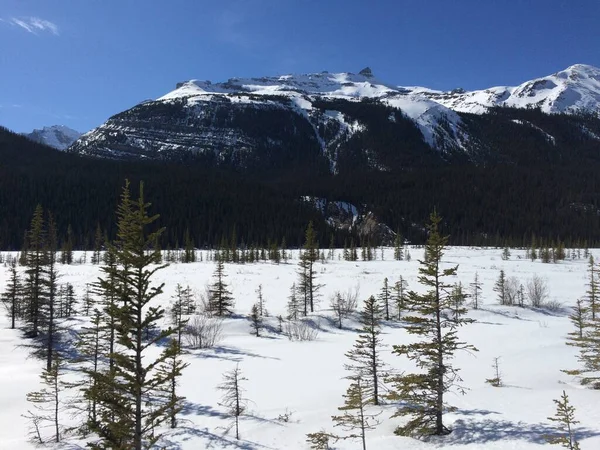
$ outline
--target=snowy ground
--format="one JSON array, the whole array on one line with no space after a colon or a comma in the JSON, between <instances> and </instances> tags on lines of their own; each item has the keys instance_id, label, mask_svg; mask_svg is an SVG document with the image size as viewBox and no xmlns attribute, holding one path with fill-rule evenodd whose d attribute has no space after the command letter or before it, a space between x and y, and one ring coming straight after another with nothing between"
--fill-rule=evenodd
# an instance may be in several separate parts
<instances>
[{"instance_id":1,"label":"snowy ground","mask_svg":"<svg viewBox=\"0 0 600 450\"><path fill-rule=\"evenodd\" d=\"M274 332L260 338L250 335L250 324L245 318L256 299L256 289L261 283L273 327L278 323L272 316L284 315L290 286L296 281L297 255L287 264L225 265L239 317L226 320L224 338L215 349L196 351L185 356L190 365L184 372L181 382L181 392L187 399L178 429L169 432L163 443L167 449L308 449L305 434L323 429L334 431L330 418L343 403L342 395L347 387L344 354L354 343L356 322L348 322L348 328L342 331L332 326L328 300L336 290L345 291L360 284L360 300L379 292L385 276L393 284L401 274L409 282L409 289L421 290L416 278L421 249L411 249L413 261L392 261L392 249L385 249L385 261L348 262L336 260L317 264L319 282L324 284L316 316L323 328L315 342L293 342ZM502 261L499 249L450 248L445 257L446 264L459 264L458 279L467 287L477 271L483 284L482 309L468 313L476 322L461 329L459 336L479 349L477 354L457 354L456 362L468 390L465 395L449 394L447 399L459 410L446 416L446 424L455 429L451 435L435 440L424 441L394 436L393 431L401 419L390 419L394 405L384 405L380 425L368 434L368 447L372 449L429 449L436 448L505 450L510 449L534 449L546 444L542 436L552 430L547 417L555 413L553 400L566 390L581 422L578 432L583 450L600 448L600 391L585 390L571 377L560 371L576 367L576 350L565 345L565 337L572 329L566 311L551 313L524 308L498 306L492 289L501 268L524 283L536 273L547 280L551 299L570 306L585 293L587 261L582 259L550 264L525 260L523 251L513 251L510 261ZM0 450L35 448L27 439L28 422L20 416L29 409L24 394L38 388L42 362L29 357L19 332L8 329L8 321L4 316L0 318ZM231 423L219 405L221 393L215 389L222 379L222 374L239 364L246 379L246 394L250 401L248 415L241 420L241 440L237 441L226 430ZM205 261L192 264L174 264L157 273L157 280L166 282L162 303L168 305L178 283L200 290L211 281L215 263ZM412 369L406 360L391 354L391 345L406 342L408 336L399 322L390 322L384 326L385 360L394 371ZM98 266L86 265L60 266L62 283L71 282L81 297L87 282L94 281L99 274ZM499 357L506 387L494 388L484 382L491 377L493 357ZM54 448L84 448L84 443L72 437ZM335 449L360 449L360 442L348 440L337 443ZM0 287L5 284L8 269L0 268ZM292 413L288 423L276 419L287 411Z\"/></svg>"}]
</instances>

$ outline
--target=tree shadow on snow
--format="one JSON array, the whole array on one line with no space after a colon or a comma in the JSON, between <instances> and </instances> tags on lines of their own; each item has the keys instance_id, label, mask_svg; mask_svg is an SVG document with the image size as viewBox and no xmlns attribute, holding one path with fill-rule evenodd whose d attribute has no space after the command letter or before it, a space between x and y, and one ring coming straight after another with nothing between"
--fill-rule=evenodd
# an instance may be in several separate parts
<instances>
[{"instance_id":1,"label":"tree shadow on snow","mask_svg":"<svg viewBox=\"0 0 600 450\"><path fill-rule=\"evenodd\" d=\"M245 357L279 360L279 358L262 355L245 350L238 349L238 348L222 346L217 346L212 348L201 350L197 352L190 352L189 354L200 358L211 359L218 359L239 362Z\"/></svg>"},{"instance_id":2,"label":"tree shadow on snow","mask_svg":"<svg viewBox=\"0 0 600 450\"><path fill-rule=\"evenodd\" d=\"M164 437L161 441L161 447L165 450L183 450L185 442L193 438L201 438L205 440L203 448L208 449L214 448L216 449L229 448L245 450L257 450L261 449L276 450L274 447L270 447L257 443L243 439L237 440L232 437L211 432L208 428L179 427L176 431Z\"/></svg>"},{"instance_id":3,"label":"tree shadow on snow","mask_svg":"<svg viewBox=\"0 0 600 450\"><path fill-rule=\"evenodd\" d=\"M522 422L513 422L505 420L501 420L485 419L481 420L475 419L460 419L454 422L452 434L442 437L430 437L427 440L439 447L445 447L455 445L463 445L474 444L485 445L493 442L506 441L525 441L530 443L543 444L547 443L545 436L557 436L557 430L555 426L540 423L536 424L530 424ZM583 428L578 428L575 432L578 439L585 439L591 437L600 435L600 432Z\"/></svg>"}]
</instances>

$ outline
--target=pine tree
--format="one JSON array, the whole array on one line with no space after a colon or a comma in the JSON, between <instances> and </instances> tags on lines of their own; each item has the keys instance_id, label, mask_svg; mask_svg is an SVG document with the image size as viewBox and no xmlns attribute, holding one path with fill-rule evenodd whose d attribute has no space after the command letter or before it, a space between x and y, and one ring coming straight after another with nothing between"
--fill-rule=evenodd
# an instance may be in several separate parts
<instances>
[{"instance_id":1,"label":"pine tree","mask_svg":"<svg viewBox=\"0 0 600 450\"><path fill-rule=\"evenodd\" d=\"M500 305L508 305L508 298L506 290L506 286L507 282L504 270L500 270L500 274L498 279L495 284L493 290L498 293L498 300Z\"/></svg>"},{"instance_id":2,"label":"pine tree","mask_svg":"<svg viewBox=\"0 0 600 450\"><path fill-rule=\"evenodd\" d=\"M223 382L217 388L218 390L223 391L223 396L220 405L226 408L227 414L234 418L235 432L235 436L238 441L240 439L239 426L239 419L244 413L246 409L248 401L244 396L243 382L248 380L242 375L241 370L237 364L236 367L230 371L225 373L223 377Z\"/></svg>"},{"instance_id":3,"label":"pine tree","mask_svg":"<svg viewBox=\"0 0 600 450\"><path fill-rule=\"evenodd\" d=\"M64 311L63 316L67 318L71 317L77 313L76 307L77 301L74 291L73 285L71 283L67 283L65 287L64 294L64 301L63 305L64 307Z\"/></svg>"},{"instance_id":4,"label":"pine tree","mask_svg":"<svg viewBox=\"0 0 600 450\"><path fill-rule=\"evenodd\" d=\"M50 369L45 369L40 376L44 386L41 390L27 393L27 401L33 403L34 411L29 410L24 417L30 419L34 427L33 435L39 443L43 443L47 441L41 434L41 424L50 423L53 430L53 436L52 440L57 443L61 441L62 431L63 428L60 423L60 414L64 409L64 403L60 395L66 386L61 378L64 374L63 365L63 361L58 355L54 355Z\"/></svg>"},{"instance_id":5,"label":"pine tree","mask_svg":"<svg viewBox=\"0 0 600 450\"><path fill-rule=\"evenodd\" d=\"M510 251L508 247L505 247L503 250L502 254L501 256L502 260L507 260L509 259L511 255Z\"/></svg>"},{"instance_id":6,"label":"pine tree","mask_svg":"<svg viewBox=\"0 0 600 450\"><path fill-rule=\"evenodd\" d=\"M73 236L72 227L69 223L67 230L67 235L66 239L63 243L61 254L61 264L65 264L69 265L73 263Z\"/></svg>"},{"instance_id":7,"label":"pine tree","mask_svg":"<svg viewBox=\"0 0 600 450\"><path fill-rule=\"evenodd\" d=\"M345 430L353 433L345 438L357 438L361 439L362 445L362 449L366 450L366 431L374 429L379 423L376 418L380 414L370 414L366 409L371 402L373 395L371 391L365 385L360 376L349 378L351 383L346 392L343 396L345 400L343 406L338 408L343 414L339 416L331 416L335 426L340 426ZM358 434L354 433L358 430Z\"/></svg>"},{"instance_id":8,"label":"pine tree","mask_svg":"<svg viewBox=\"0 0 600 450\"><path fill-rule=\"evenodd\" d=\"M148 232L148 227L158 220L158 215L150 217L147 213L149 205L144 199L142 182L140 186L138 201L131 201L128 182L126 182L117 212L118 220L117 241L108 248L114 263L101 268L105 276L99 281L101 289L119 299L114 306L108 308L109 322L115 326L115 347L111 356L114 366L96 375L96 388L93 394L98 406L98 423L89 422L90 430L97 434L99 441L90 445L96 449L114 448L139 450L152 447L161 437L155 432L158 426L169 419L169 414L172 405L167 401L149 402L171 383L170 377L155 369L165 363L170 358L170 351L168 347L153 359L149 353L152 346L172 336L175 332L171 328L163 330L144 339L144 331L162 322L166 312L163 308L149 305L163 292L163 283L157 286L152 282L155 273L166 266L156 264L160 258L153 246L164 229Z\"/></svg>"},{"instance_id":9,"label":"pine tree","mask_svg":"<svg viewBox=\"0 0 600 450\"><path fill-rule=\"evenodd\" d=\"M91 313L94 307L94 299L92 296L92 292L90 283L86 283L86 286L82 303L83 305L83 312L85 316L89 316Z\"/></svg>"},{"instance_id":10,"label":"pine tree","mask_svg":"<svg viewBox=\"0 0 600 450\"><path fill-rule=\"evenodd\" d=\"M398 434L407 435L414 434L421 435L428 434L443 435L451 432L443 423L443 413L452 409L444 400L444 395L454 388L461 392L459 370L450 363L457 350L476 350L472 345L459 341L457 334L458 327L470 321L461 317L456 321L444 317L443 311L452 308L452 298L449 292L451 285L443 281L446 278L455 276L458 267L443 268L439 267L449 238L440 236L438 229L441 219L435 212L431 215L428 227L429 235L425 250L425 259L420 261L419 282L431 290L421 295L414 292L409 293L407 302L414 315L404 317L408 333L423 339L410 344L393 346L393 353L403 356L414 362L421 371L417 373L400 375L392 378L396 388L389 396L394 400L400 400L402 404L393 417L410 415L410 420L396 430Z\"/></svg>"},{"instance_id":11,"label":"pine tree","mask_svg":"<svg viewBox=\"0 0 600 450\"><path fill-rule=\"evenodd\" d=\"M226 276L224 269L224 264L221 258L216 260L216 267L214 275L214 282L209 291L209 310L215 315L220 316L229 315L233 313L234 300L225 281Z\"/></svg>"},{"instance_id":12,"label":"pine tree","mask_svg":"<svg viewBox=\"0 0 600 450\"><path fill-rule=\"evenodd\" d=\"M556 413L554 417L548 417L548 420L557 423L559 431L562 435L558 436L547 436L546 439L550 444L555 444L560 445L564 448L571 450L580 450L580 446L576 439L574 432L574 426L580 422L575 419L575 408L569 403L569 399L564 389L560 400L553 400L557 407Z\"/></svg>"},{"instance_id":13,"label":"pine tree","mask_svg":"<svg viewBox=\"0 0 600 450\"><path fill-rule=\"evenodd\" d=\"M260 337L260 332L263 328L263 319L260 313L259 309L258 304L254 304L251 309L251 312L249 316L250 321L253 332L257 337Z\"/></svg>"},{"instance_id":14,"label":"pine tree","mask_svg":"<svg viewBox=\"0 0 600 450\"><path fill-rule=\"evenodd\" d=\"M380 401L379 390L383 376L382 372L384 367L383 361L381 360L380 351L382 346L381 333L381 323L382 309L375 297L371 296L365 303L360 315L360 322L362 326L357 339L352 349L344 355L351 361L344 367L348 370L352 372L352 377L361 377L364 388L372 392L371 402L375 405L379 405Z\"/></svg>"},{"instance_id":15,"label":"pine tree","mask_svg":"<svg viewBox=\"0 0 600 450\"><path fill-rule=\"evenodd\" d=\"M476 272L474 278L474 282L470 283L471 291L471 296L473 300L472 304L474 309L478 309L481 302L480 297L480 293L482 289L482 285L480 281L479 280L478 272Z\"/></svg>"},{"instance_id":16,"label":"pine tree","mask_svg":"<svg viewBox=\"0 0 600 450\"><path fill-rule=\"evenodd\" d=\"M17 318L21 317L22 301L22 295L23 289L17 268L17 260L15 259L9 264L9 278L7 282L6 289L2 296L2 301L7 309L8 315L11 321L11 329L15 329Z\"/></svg>"},{"instance_id":17,"label":"pine tree","mask_svg":"<svg viewBox=\"0 0 600 450\"><path fill-rule=\"evenodd\" d=\"M184 241L184 253L182 261L184 263L190 263L195 262L196 258L195 257L195 250L193 241L190 235L189 228L186 228L185 232Z\"/></svg>"},{"instance_id":18,"label":"pine tree","mask_svg":"<svg viewBox=\"0 0 600 450\"><path fill-rule=\"evenodd\" d=\"M388 278L386 277L379 295L379 300L385 313L385 320L390 320L390 312L391 294L388 282Z\"/></svg>"}]
</instances>

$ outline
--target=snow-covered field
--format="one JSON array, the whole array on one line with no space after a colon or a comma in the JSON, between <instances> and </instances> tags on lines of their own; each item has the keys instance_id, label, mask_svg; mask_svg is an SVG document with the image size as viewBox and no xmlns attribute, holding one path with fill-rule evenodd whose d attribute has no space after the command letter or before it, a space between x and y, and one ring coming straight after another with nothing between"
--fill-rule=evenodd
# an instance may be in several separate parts
<instances>
[{"instance_id":1,"label":"snow-covered field","mask_svg":"<svg viewBox=\"0 0 600 450\"><path fill-rule=\"evenodd\" d=\"M278 315L285 315L290 286L297 280L297 252L287 264L262 263L243 265L226 264L227 279L236 302L236 318L226 319L223 339L215 349L194 351L183 356L189 364L182 377L180 392L187 398L178 429L168 431L163 444L167 449L307 449L306 434L323 429L343 433L332 427L331 416L337 413L347 386L344 355L352 346L357 336L355 319L347 322L345 330L338 330L333 323L328 301L334 292L360 287L360 301L379 291L386 276L392 285L402 274L411 290L423 290L417 281L418 260L422 255L422 249L411 249L412 261L393 261L391 249L386 249L384 261L363 262L329 261L325 264L317 263L318 282L323 284L315 318L322 327L317 339L310 342L292 342L276 332ZM585 293L588 280L586 259L568 260L552 265L526 260L523 251L513 250L510 260L502 261L500 249L449 248L444 259L445 264L459 265L457 280L467 288L477 271L483 285L481 309L468 312L476 322L460 329L460 337L478 348L480 352L457 354L455 362L468 389L465 395L450 393L446 399L459 409L446 415L446 424L455 430L449 436L425 441L395 436L393 431L401 419L389 419L395 409L392 404L384 405L378 428L368 433L367 446L372 449L428 449L432 448L475 449L534 449L546 445L543 436L554 429L547 418L556 412L552 401L566 390L580 422L577 432L583 450L600 449L600 392L582 388L576 380L560 371L577 367L576 349L565 345L565 337L572 329L566 309ZM7 317L0 317L0 450L36 448L27 439L28 422L21 416L30 408L25 397L27 392L38 389L43 362L29 357L19 331L9 330ZM526 308L498 306L493 287L501 268L524 283L536 273L547 280L551 299L564 304L565 310L554 313ZM249 407L240 424L241 440L237 441L227 429L232 425L219 404L221 393L215 388L221 383L223 373L233 368L237 363L243 372ZM206 261L189 264L173 264L157 273L156 282L165 282L165 292L160 300L165 307L170 304L177 282L201 291L212 280L215 264ZM391 345L406 342L408 338L401 322L390 322L383 326L384 358L393 371L412 370L407 360L391 354ZM261 283L273 331L260 338L251 335L250 323L246 318L257 298L256 291ZM100 275L99 266L86 265L60 266L61 283L71 282L80 298L87 284ZM484 382L492 376L493 357L499 357L505 386L497 389ZM67 436L56 448L82 449L85 443ZM346 440L335 445L335 449L359 449L360 441ZM5 286L8 270L0 267L0 287ZM82 317L66 323L81 326ZM290 413L288 423L277 417ZM65 415L65 424L74 420Z\"/></svg>"}]
</instances>

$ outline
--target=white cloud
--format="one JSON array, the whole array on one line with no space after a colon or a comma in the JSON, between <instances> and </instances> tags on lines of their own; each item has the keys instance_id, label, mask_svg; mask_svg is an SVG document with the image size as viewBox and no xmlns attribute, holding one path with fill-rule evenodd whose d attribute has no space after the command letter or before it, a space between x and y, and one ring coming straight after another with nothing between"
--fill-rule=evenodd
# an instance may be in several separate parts
<instances>
[{"instance_id":1,"label":"white cloud","mask_svg":"<svg viewBox=\"0 0 600 450\"><path fill-rule=\"evenodd\" d=\"M30 33L34 34L38 34L38 32L47 32L55 35L59 35L59 30L56 24L46 20L36 17L22 17L20 18L12 17L8 19L2 19L2 21L21 28Z\"/></svg>"}]
</instances>

